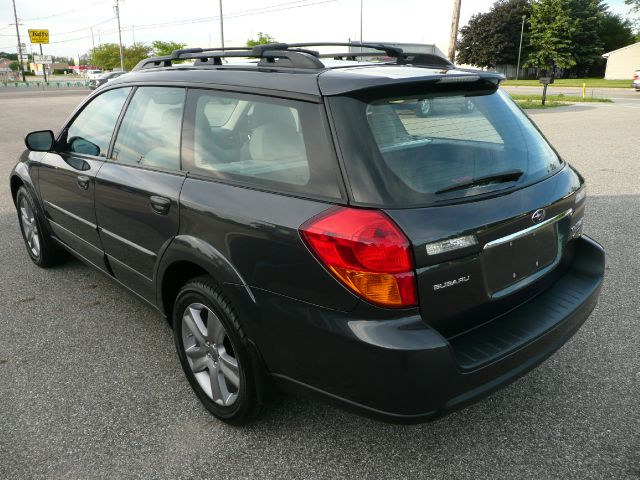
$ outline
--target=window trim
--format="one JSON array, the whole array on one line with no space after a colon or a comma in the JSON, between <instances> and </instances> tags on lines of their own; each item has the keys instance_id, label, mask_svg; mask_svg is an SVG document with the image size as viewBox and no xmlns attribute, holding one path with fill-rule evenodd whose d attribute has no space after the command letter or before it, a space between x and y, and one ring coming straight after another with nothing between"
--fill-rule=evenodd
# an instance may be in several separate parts
<instances>
[{"instance_id":1,"label":"window trim","mask_svg":"<svg viewBox=\"0 0 640 480\"><path fill-rule=\"evenodd\" d=\"M55 137L55 141L56 153L60 155L69 155L76 156L83 159L106 161L110 155L111 147L118 122L125 111L132 94L135 90L135 86L129 85L123 85L99 92L89 97L75 109L67 120L62 128ZM131 89L126 98L122 106L119 114L112 130L110 140L107 146L107 151L104 157L75 152L65 151L60 148L64 139L65 143L69 128L81 113L99 97L109 92L121 88L126 88Z\"/></svg>"},{"instance_id":2,"label":"window trim","mask_svg":"<svg viewBox=\"0 0 640 480\"><path fill-rule=\"evenodd\" d=\"M282 95L276 95L256 93L255 89L248 91L233 90L229 88L221 89L204 86L187 87L186 103L183 117L182 140L182 167L187 177L217 183L298 198L318 200L335 204L348 204L348 198L343 174L340 166L332 132L325 105L316 98L312 99L287 97ZM209 174L195 166L194 152L186 144L192 144L195 140L195 114L199 96L207 93L230 97L259 101L266 98L267 103L278 105L288 105L299 103L311 104L318 106L328 145L329 155L335 162L335 180L337 184L338 196L334 197L316 194L310 191L304 192L297 189L297 187L301 189L308 185L298 185L266 180L262 182L258 181L252 182L249 176L243 176L243 178L222 178L213 174ZM311 168L311 156L308 155L308 160Z\"/></svg>"},{"instance_id":3,"label":"window trim","mask_svg":"<svg viewBox=\"0 0 640 480\"><path fill-rule=\"evenodd\" d=\"M131 91L125 102L116 122L109 145L107 153L105 160L111 160L111 158L116 139L121 127L122 122L130 104L138 88L137 86L132 86Z\"/></svg>"}]
</instances>

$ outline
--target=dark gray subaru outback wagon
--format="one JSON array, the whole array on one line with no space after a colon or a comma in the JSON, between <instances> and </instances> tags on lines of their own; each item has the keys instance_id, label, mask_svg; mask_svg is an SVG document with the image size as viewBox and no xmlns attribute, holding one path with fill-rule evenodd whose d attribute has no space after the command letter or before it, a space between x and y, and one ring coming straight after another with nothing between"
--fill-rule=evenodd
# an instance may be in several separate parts
<instances>
[{"instance_id":1,"label":"dark gray subaru outback wagon","mask_svg":"<svg viewBox=\"0 0 640 480\"><path fill-rule=\"evenodd\" d=\"M81 104L57 134L45 130L26 136L27 149L11 173L10 184L28 254L36 264L46 268L64 259L67 251L96 268L161 312L172 326L180 362L195 393L211 414L235 425L254 419L275 388L311 393L362 413L402 423L428 420L466 405L519 377L553 353L573 335L595 307L603 277L604 249L582 233L586 189L581 175L564 162L524 114L499 87L501 74L459 69L438 56L410 54L386 45L366 45L361 53L343 52L350 44L271 44L251 49L190 49L144 60L131 73L102 87ZM322 45L336 52L322 55L311 48Z\"/></svg>"}]
</instances>

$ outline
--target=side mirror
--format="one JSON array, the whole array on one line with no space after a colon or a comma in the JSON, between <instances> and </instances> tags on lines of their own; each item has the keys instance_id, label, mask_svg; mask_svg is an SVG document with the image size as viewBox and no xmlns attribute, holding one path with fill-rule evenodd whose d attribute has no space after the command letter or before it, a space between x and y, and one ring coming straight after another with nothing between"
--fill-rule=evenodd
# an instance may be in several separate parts
<instances>
[{"instance_id":1,"label":"side mirror","mask_svg":"<svg viewBox=\"0 0 640 480\"><path fill-rule=\"evenodd\" d=\"M53 148L55 141L53 132L50 130L45 130L41 131L35 131L28 134L25 138L25 144L27 148L33 151L48 152Z\"/></svg>"}]
</instances>

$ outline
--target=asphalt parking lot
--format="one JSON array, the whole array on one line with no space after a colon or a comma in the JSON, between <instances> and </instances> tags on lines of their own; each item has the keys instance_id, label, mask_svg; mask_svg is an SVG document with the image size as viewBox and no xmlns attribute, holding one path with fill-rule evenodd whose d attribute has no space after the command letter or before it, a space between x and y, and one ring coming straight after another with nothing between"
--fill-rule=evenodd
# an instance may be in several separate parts
<instances>
[{"instance_id":1,"label":"asphalt parking lot","mask_svg":"<svg viewBox=\"0 0 640 480\"><path fill-rule=\"evenodd\" d=\"M0 213L0 479L70 478L75 479L102 478L496 478L567 479L640 478L640 241L640 144L637 127L640 116L640 95L617 104L585 105L531 112L532 117L565 158L579 169L589 182L586 232L606 246L608 257L607 276L598 307L580 331L562 349L529 375L473 406L432 423L400 427L362 418L305 398L287 397L278 400L261 420L247 428L231 428L210 417L192 393L179 365L169 328L156 313L99 274L75 260L53 270L39 270L30 261L24 248L8 186L8 174L23 147L23 138L27 131L58 127L86 92L32 92L25 94L0 92Z\"/></svg>"}]
</instances>

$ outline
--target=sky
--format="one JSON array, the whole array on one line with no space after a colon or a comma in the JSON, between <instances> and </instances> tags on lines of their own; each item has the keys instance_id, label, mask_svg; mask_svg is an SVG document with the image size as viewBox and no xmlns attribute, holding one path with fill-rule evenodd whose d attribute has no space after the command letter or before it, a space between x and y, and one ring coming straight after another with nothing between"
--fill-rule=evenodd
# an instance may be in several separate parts
<instances>
[{"instance_id":1,"label":"sky","mask_svg":"<svg viewBox=\"0 0 640 480\"><path fill-rule=\"evenodd\" d=\"M446 54L454 0L223 0L225 46L243 46L248 38L257 36L257 32L266 32L280 42L359 40L360 36L360 6L362 1L363 40L435 44ZM27 29L47 28L50 32L50 44L43 46L45 54L72 57L85 53L94 45L118 41L117 26L113 6L116 0L15 0L20 26L21 41L27 44L27 52L31 49ZM174 41L184 43L189 47L220 47L219 1L215 0L120 0L120 12L123 44L130 45L134 41L149 43L154 40ZM11 0L0 0L0 51L15 52L17 44ZM460 26L465 25L473 14L488 11L495 0L462 0ZM611 11L625 15L630 11L623 0L608 0Z\"/></svg>"}]
</instances>

